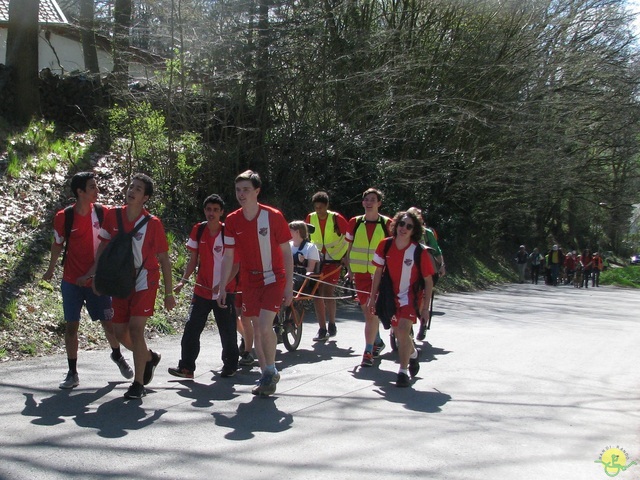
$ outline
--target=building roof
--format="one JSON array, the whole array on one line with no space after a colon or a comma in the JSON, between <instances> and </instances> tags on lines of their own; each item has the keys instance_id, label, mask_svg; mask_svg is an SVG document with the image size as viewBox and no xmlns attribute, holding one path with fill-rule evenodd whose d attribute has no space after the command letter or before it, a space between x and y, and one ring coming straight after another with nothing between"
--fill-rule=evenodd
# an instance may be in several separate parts
<instances>
[{"instance_id":1,"label":"building roof","mask_svg":"<svg viewBox=\"0 0 640 480\"><path fill-rule=\"evenodd\" d=\"M39 5L39 22L42 24L64 24L68 23L66 18L56 1L57 0L40 0ZM9 20L9 6L10 0L0 0L0 23L7 23Z\"/></svg>"}]
</instances>

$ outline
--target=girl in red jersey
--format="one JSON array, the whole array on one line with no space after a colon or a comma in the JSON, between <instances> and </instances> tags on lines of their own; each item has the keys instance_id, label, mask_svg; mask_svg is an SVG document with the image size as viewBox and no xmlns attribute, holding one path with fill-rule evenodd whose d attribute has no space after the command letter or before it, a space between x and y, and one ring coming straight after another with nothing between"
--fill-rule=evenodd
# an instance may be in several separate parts
<instances>
[{"instance_id":1,"label":"girl in red jersey","mask_svg":"<svg viewBox=\"0 0 640 480\"><path fill-rule=\"evenodd\" d=\"M424 318L428 318L433 285L432 276L435 272L434 267L426 251L421 251L419 266L415 264L416 250L422 248L419 243L422 236L422 221L412 212L401 211L396 214L391 225L391 237L380 242L374 255L373 263L376 267L373 279L368 305L370 309L375 310L375 300L377 296L384 265L386 265L392 282L396 305L396 313L392 322L398 348L400 367L395 384L399 387L408 387L410 383L409 373L413 378L419 372L419 358L410 335L412 325L416 323L419 314ZM425 289L415 288L421 274L424 279Z\"/></svg>"}]
</instances>

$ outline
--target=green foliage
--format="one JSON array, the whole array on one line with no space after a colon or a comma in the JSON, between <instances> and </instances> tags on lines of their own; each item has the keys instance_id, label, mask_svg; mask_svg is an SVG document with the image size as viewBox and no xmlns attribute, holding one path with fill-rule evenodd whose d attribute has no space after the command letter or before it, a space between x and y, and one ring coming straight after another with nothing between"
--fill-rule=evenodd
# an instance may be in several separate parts
<instances>
[{"instance_id":1,"label":"green foliage","mask_svg":"<svg viewBox=\"0 0 640 480\"><path fill-rule=\"evenodd\" d=\"M36 355L38 351L38 348L36 344L32 342L24 344L23 344L19 346L19 351L24 354L32 356Z\"/></svg>"},{"instance_id":2,"label":"green foliage","mask_svg":"<svg viewBox=\"0 0 640 480\"><path fill-rule=\"evenodd\" d=\"M18 305L17 299L13 299L8 301L5 307L3 312L1 312L0 319L1 319L0 326L5 330L9 330L13 329L16 319L17 319Z\"/></svg>"},{"instance_id":3,"label":"green foliage","mask_svg":"<svg viewBox=\"0 0 640 480\"><path fill-rule=\"evenodd\" d=\"M147 325L162 334L172 335L176 333L175 329L167 319L164 314L157 314L148 320Z\"/></svg>"},{"instance_id":4,"label":"green foliage","mask_svg":"<svg viewBox=\"0 0 640 480\"><path fill-rule=\"evenodd\" d=\"M640 288L640 266L636 265L634 265L621 268L610 268L601 273L600 282L603 285L611 285L635 288Z\"/></svg>"}]
</instances>

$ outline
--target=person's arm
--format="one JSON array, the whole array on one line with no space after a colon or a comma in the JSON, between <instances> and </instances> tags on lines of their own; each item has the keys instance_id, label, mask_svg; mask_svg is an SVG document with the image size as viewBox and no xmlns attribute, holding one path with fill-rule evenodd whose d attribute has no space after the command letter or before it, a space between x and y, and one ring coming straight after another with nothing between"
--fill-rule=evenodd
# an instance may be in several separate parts
<instances>
[{"instance_id":1,"label":"person's arm","mask_svg":"<svg viewBox=\"0 0 640 480\"><path fill-rule=\"evenodd\" d=\"M226 307L226 286L231 278L230 274L234 265L234 249L226 247L224 253L221 266L221 272L220 276L221 280L225 285L225 288L221 289L220 290L217 300L218 305L222 307Z\"/></svg>"},{"instance_id":2,"label":"person's arm","mask_svg":"<svg viewBox=\"0 0 640 480\"><path fill-rule=\"evenodd\" d=\"M61 253L63 249L63 244L58 244L54 241L51 246L51 255L47 271L43 275L43 280L48 281L52 278L59 258Z\"/></svg>"},{"instance_id":3,"label":"person's arm","mask_svg":"<svg viewBox=\"0 0 640 480\"><path fill-rule=\"evenodd\" d=\"M375 307L376 299L378 292L382 275L383 267L376 266L376 270L373 277L372 281L372 285L370 295L368 301L368 306L372 314L375 314Z\"/></svg>"},{"instance_id":4,"label":"person's arm","mask_svg":"<svg viewBox=\"0 0 640 480\"><path fill-rule=\"evenodd\" d=\"M173 309L176 305L176 301L173 292L173 283L172 278L171 263L168 252L161 252L156 255L160 264L163 277L165 291L164 296L164 306L169 311Z\"/></svg>"},{"instance_id":5,"label":"person's arm","mask_svg":"<svg viewBox=\"0 0 640 480\"><path fill-rule=\"evenodd\" d=\"M290 306L293 298L293 257L289 241L287 241L280 244L281 249L283 257L285 272L285 283L284 298L283 302L285 306Z\"/></svg>"},{"instance_id":6,"label":"person's arm","mask_svg":"<svg viewBox=\"0 0 640 480\"><path fill-rule=\"evenodd\" d=\"M421 304L421 309L420 314L422 319L427 320L429 319L430 305L431 300L433 291L433 280L431 275L424 277L425 287Z\"/></svg>"},{"instance_id":7,"label":"person's arm","mask_svg":"<svg viewBox=\"0 0 640 480\"><path fill-rule=\"evenodd\" d=\"M194 250L191 250L191 255L189 261L185 267L185 271L180 281L176 285L173 290L175 293L179 293L182 289L185 283L187 283L189 278L196 268L198 259L198 252Z\"/></svg>"},{"instance_id":8,"label":"person's arm","mask_svg":"<svg viewBox=\"0 0 640 480\"><path fill-rule=\"evenodd\" d=\"M95 255L95 259L94 263L91 267L86 274L80 277L76 280L76 284L80 286L84 286L95 276L95 272L97 268L98 260L109 242L104 240L102 240L98 246ZM95 293L101 295L95 288L94 284L91 285Z\"/></svg>"}]
</instances>

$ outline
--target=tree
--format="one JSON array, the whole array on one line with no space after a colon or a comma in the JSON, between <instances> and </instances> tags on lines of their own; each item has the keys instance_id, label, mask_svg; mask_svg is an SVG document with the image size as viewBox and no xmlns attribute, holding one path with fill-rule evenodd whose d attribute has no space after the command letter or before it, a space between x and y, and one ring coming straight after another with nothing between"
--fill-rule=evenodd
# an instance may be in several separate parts
<instances>
[{"instance_id":1,"label":"tree","mask_svg":"<svg viewBox=\"0 0 640 480\"><path fill-rule=\"evenodd\" d=\"M130 44L130 31L132 22L133 0L115 0L114 13L114 22L113 63L113 72L117 83L126 84L128 78L129 66L129 57L128 52Z\"/></svg>"},{"instance_id":2,"label":"tree","mask_svg":"<svg viewBox=\"0 0 640 480\"><path fill-rule=\"evenodd\" d=\"M15 119L20 123L28 123L39 111L38 66L38 22L39 0L11 0L9 4L9 21L7 39L7 50L6 63L12 72L10 83L8 87L14 93L15 103Z\"/></svg>"},{"instance_id":3,"label":"tree","mask_svg":"<svg viewBox=\"0 0 640 480\"><path fill-rule=\"evenodd\" d=\"M86 70L93 74L99 74L99 68L95 37L94 12L94 0L81 0L80 7L80 24L82 31L82 45L85 67Z\"/></svg>"}]
</instances>

